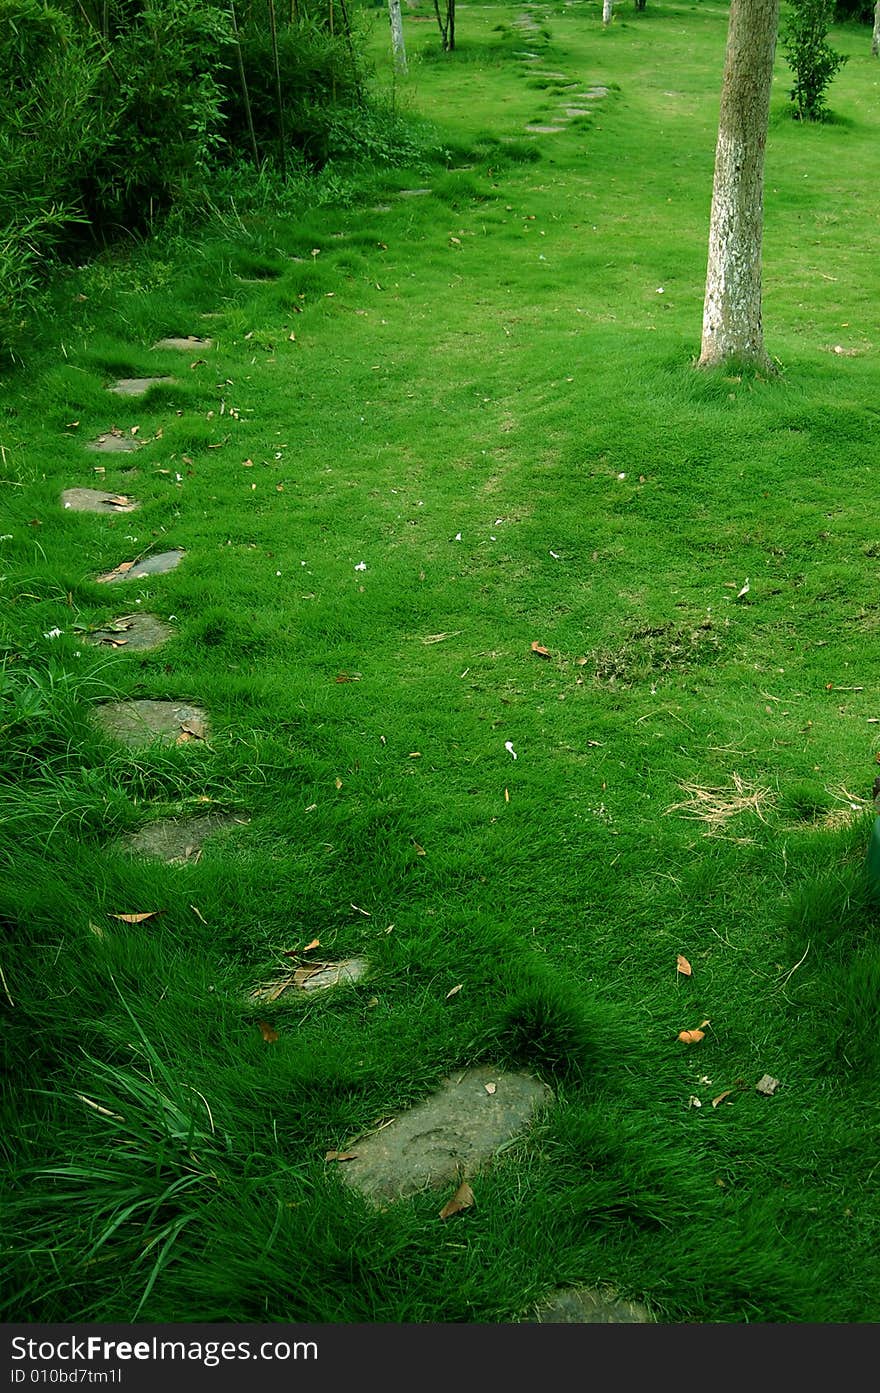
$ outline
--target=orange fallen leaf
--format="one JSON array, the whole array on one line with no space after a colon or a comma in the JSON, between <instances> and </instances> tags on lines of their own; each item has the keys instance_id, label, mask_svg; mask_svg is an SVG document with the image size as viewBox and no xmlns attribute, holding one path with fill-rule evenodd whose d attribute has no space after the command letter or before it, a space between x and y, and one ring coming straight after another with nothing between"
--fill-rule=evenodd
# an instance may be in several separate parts
<instances>
[{"instance_id":1,"label":"orange fallen leaf","mask_svg":"<svg viewBox=\"0 0 880 1393\"><path fill-rule=\"evenodd\" d=\"M475 1200L473 1191L467 1181L462 1181L452 1198L445 1204L439 1215L440 1219L445 1219L474 1206Z\"/></svg>"},{"instance_id":2,"label":"orange fallen leaf","mask_svg":"<svg viewBox=\"0 0 880 1393\"><path fill-rule=\"evenodd\" d=\"M497 1084L493 1082L487 1082L484 1086L485 1090L490 1096L495 1094L497 1090Z\"/></svg>"},{"instance_id":3,"label":"orange fallen leaf","mask_svg":"<svg viewBox=\"0 0 880 1393\"><path fill-rule=\"evenodd\" d=\"M267 1043L275 1043L279 1038L278 1032L268 1023L264 1021L259 1021L258 1024L263 1040Z\"/></svg>"},{"instance_id":4,"label":"orange fallen leaf","mask_svg":"<svg viewBox=\"0 0 880 1393\"><path fill-rule=\"evenodd\" d=\"M135 924L142 922L155 916L159 911L149 911L151 912L134 913L112 914L109 916L126 923Z\"/></svg>"},{"instance_id":5,"label":"orange fallen leaf","mask_svg":"<svg viewBox=\"0 0 880 1393\"><path fill-rule=\"evenodd\" d=\"M131 561L121 563L113 570L98 577L95 583L105 583L110 582L125 574L134 566L135 562Z\"/></svg>"},{"instance_id":6,"label":"orange fallen leaf","mask_svg":"<svg viewBox=\"0 0 880 1393\"><path fill-rule=\"evenodd\" d=\"M195 739L204 740L206 733L206 727L204 722L200 719L196 717L192 717L181 724L181 733L189 736Z\"/></svg>"},{"instance_id":7,"label":"orange fallen leaf","mask_svg":"<svg viewBox=\"0 0 880 1393\"><path fill-rule=\"evenodd\" d=\"M326 1153L324 1158L326 1162L344 1162L357 1158L358 1153L352 1152L343 1152L336 1150L331 1150Z\"/></svg>"},{"instance_id":8,"label":"orange fallen leaf","mask_svg":"<svg viewBox=\"0 0 880 1393\"><path fill-rule=\"evenodd\" d=\"M320 941L317 937L312 940L303 948L302 952L307 952L312 950L320 945Z\"/></svg>"},{"instance_id":9,"label":"orange fallen leaf","mask_svg":"<svg viewBox=\"0 0 880 1393\"><path fill-rule=\"evenodd\" d=\"M718 1106L733 1093L734 1089L728 1089L712 1100L712 1105L713 1109Z\"/></svg>"},{"instance_id":10,"label":"orange fallen leaf","mask_svg":"<svg viewBox=\"0 0 880 1393\"><path fill-rule=\"evenodd\" d=\"M679 954L677 956L677 973L687 976L691 976L693 971L690 963L683 955Z\"/></svg>"},{"instance_id":11,"label":"orange fallen leaf","mask_svg":"<svg viewBox=\"0 0 880 1393\"><path fill-rule=\"evenodd\" d=\"M705 1033L702 1029L680 1031L678 1035L678 1040L685 1043L697 1043L704 1039Z\"/></svg>"},{"instance_id":12,"label":"orange fallen leaf","mask_svg":"<svg viewBox=\"0 0 880 1393\"><path fill-rule=\"evenodd\" d=\"M551 655L550 651L545 647L534 640L531 644L531 651L541 657L549 659Z\"/></svg>"},{"instance_id":13,"label":"orange fallen leaf","mask_svg":"<svg viewBox=\"0 0 880 1393\"><path fill-rule=\"evenodd\" d=\"M445 999L449 999L458 994L462 990L463 984L458 984L451 989L446 995Z\"/></svg>"}]
</instances>

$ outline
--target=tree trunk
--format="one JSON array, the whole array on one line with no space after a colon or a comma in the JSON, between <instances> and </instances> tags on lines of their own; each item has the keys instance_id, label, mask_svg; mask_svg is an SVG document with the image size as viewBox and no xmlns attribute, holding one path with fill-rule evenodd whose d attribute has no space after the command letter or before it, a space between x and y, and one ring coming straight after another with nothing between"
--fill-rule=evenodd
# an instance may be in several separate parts
<instances>
[{"instance_id":1,"label":"tree trunk","mask_svg":"<svg viewBox=\"0 0 880 1393\"><path fill-rule=\"evenodd\" d=\"M398 71L402 73L407 73L407 63L403 32L400 0L388 0L391 31L395 65Z\"/></svg>"},{"instance_id":2,"label":"tree trunk","mask_svg":"<svg viewBox=\"0 0 880 1393\"><path fill-rule=\"evenodd\" d=\"M769 369L770 363L764 348L761 309L761 263L763 220L763 171L780 0L731 0L716 150L703 321L700 366L712 366L730 359L746 361Z\"/></svg>"},{"instance_id":3,"label":"tree trunk","mask_svg":"<svg viewBox=\"0 0 880 1393\"><path fill-rule=\"evenodd\" d=\"M602 22L604 26L608 26L612 20L613 8L613 0L603 0Z\"/></svg>"},{"instance_id":4,"label":"tree trunk","mask_svg":"<svg viewBox=\"0 0 880 1393\"><path fill-rule=\"evenodd\" d=\"M874 15L872 39L871 52L872 56L880 56L880 0L877 0L874 11Z\"/></svg>"}]
</instances>

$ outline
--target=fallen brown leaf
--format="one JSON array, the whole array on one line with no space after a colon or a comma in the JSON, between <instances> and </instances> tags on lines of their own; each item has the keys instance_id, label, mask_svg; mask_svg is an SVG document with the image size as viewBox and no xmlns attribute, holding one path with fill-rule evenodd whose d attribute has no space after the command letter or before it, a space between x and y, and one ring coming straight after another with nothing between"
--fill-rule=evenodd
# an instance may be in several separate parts
<instances>
[{"instance_id":1,"label":"fallen brown leaf","mask_svg":"<svg viewBox=\"0 0 880 1393\"><path fill-rule=\"evenodd\" d=\"M678 1040L685 1043L697 1043L704 1039L705 1035L705 1031L698 1029L681 1031L678 1035Z\"/></svg>"},{"instance_id":2,"label":"fallen brown leaf","mask_svg":"<svg viewBox=\"0 0 880 1393\"><path fill-rule=\"evenodd\" d=\"M692 967L688 960L683 955L679 954L677 956L677 973L687 976L692 976Z\"/></svg>"},{"instance_id":3,"label":"fallen brown leaf","mask_svg":"<svg viewBox=\"0 0 880 1393\"><path fill-rule=\"evenodd\" d=\"M354 1152L343 1152L336 1150L330 1150L324 1155L325 1162L343 1162L356 1159L359 1153Z\"/></svg>"},{"instance_id":4,"label":"fallen brown leaf","mask_svg":"<svg viewBox=\"0 0 880 1393\"><path fill-rule=\"evenodd\" d=\"M531 651L540 657L549 659L551 655L550 651L536 641L531 642Z\"/></svg>"},{"instance_id":5,"label":"fallen brown leaf","mask_svg":"<svg viewBox=\"0 0 880 1393\"><path fill-rule=\"evenodd\" d=\"M264 1021L259 1021L258 1024L263 1040L267 1043L275 1043L279 1038L278 1032L268 1023Z\"/></svg>"},{"instance_id":6,"label":"fallen brown leaf","mask_svg":"<svg viewBox=\"0 0 880 1393\"><path fill-rule=\"evenodd\" d=\"M134 566L135 562L131 561L127 561L119 564L115 569L98 577L96 583L105 583L110 582L125 574Z\"/></svg>"},{"instance_id":7,"label":"fallen brown leaf","mask_svg":"<svg viewBox=\"0 0 880 1393\"><path fill-rule=\"evenodd\" d=\"M467 1181L462 1181L452 1198L445 1204L439 1215L440 1219L445 1219L474 1206L475 1198L473 1191Z\"/></svg>"},{"instance_id":8,"label":"fallen brown leaf","mask_svg":"<svg viewBox=\"0 0 880 1393\"><path fill-rule=\"evenodd\" d=\"M155 916L159 911L149 911L151 912L112 914L109 916L126 923L135 924L142 922Z\"/></svg>"},{"instance_id":9,"label":"fallen brown leaf","mask_svg":"<svg viewBox=\"0 0 880 1393\"><path fill-rule=\"evenodd\" d=\"M462 989L463 983L455 986L447 993L445 999L449 999L454 996L458 994Z\"/></svg>"},{"instance_id":10,"label":"fallen brown leaf","mask_svg":"<svg viewBox=\"0 0 880 1393\"><path fill-rule=\"evenodd\" d=\"M181 732L188 735L192 738L199 740L204 740L206 735L206 727L204 722L196 717L192 717L181 724Z\"/></svg>"},{"instance_id":11,"label":"fallen brown leaf","mask_svg":"<svg viewBox=\"0 0 880 1393\"><path fill-rule=\"evenodd\" d=\"M487 1082L484 1086L485 1090L490 1096L495 1094L497 1090L497 1084L493 1082Z\"/></svg>"},{"instance_id":12,"label":"fallen brown leaf","mask_svg":"<svg viewBox=\"0 0 880 1393\"><path fill-rule=\"evenodd\" d=\"M307 944L302 950L304 952L308 952L314 949L320 945L320 940L316 937Z\"/></svg>"},{"instance_id":13,"label":"fallen brown leaf","mask_svg":"<svg viewBox=\"0 0 880 1393\"><path fill-rule=\"evenodd\" d=\"M723 1092L713 1099L712 1104L713 1109L720 1105L724 1100L731 1096L734 1090L732 1089L728 1089Z\"/></svg>"}]
</instances>

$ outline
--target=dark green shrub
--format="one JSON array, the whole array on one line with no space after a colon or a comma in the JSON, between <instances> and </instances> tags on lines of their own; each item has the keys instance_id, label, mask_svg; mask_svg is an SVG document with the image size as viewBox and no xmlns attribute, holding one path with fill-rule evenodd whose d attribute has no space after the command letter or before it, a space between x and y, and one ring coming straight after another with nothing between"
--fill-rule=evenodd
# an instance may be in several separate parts
<instances>
[{"instance_id":1,"label":"dark green shrub","mask_svg":"<svg viewBox=\"0 0 880 1393\"><path fill-rule=\"evenodd\" d=\"M815 121L824 119L827 112L825 93L833 78L847 60L847 56L837 53L825 40L834 15L834 0L792 0L781 34L781 44L786 60L794 75L795 84L790 93L797 119Z\"/></svg>"},{"instance_id":2,"label":"dark green shrub","mask_svg":"<svg viewBox=\"0 0 880 1393\"><path fill-rule=\"evenodd\" d=\"M154 214L168 208L205 175L210 157L222 140L222 55L227 49L230 31L229 10L217 0L150 0L116 36L104 74L101 115L108 131L107 146L84 183L87 208L97 229L118 222L130 228L148 225Z\"/></svg>"},{"instance_id":3,"label":"dark green shrub","mask_svg":"<svg viewBox=\"0 0 880 1393\"><path fill-rule=\"evenodd\" d=\"M77 175L102 146L103 137L94 107L94 93L101 76L102 61L94 43L59 10L37 0L0 0L0 344L11 347L26 313L35 303L54 247L74 222L82 221Z\"/></svg>"},{"instance_id":4,"label":"dark green shrub","mask_svg":"<svg viewBox=\"0 0 880 1393\"><path fill-rule=\"evenodd\" d=\"M304 16L297 23L280 25L277 35L278 61L283 109L280 113L271 33L262 11L255 19L240 24L241 52L258 157L277 159L280 151L282 120L287 146L301 153L309 164L320 167L337 152L333 144L331 109L337 119L341 111L361 108L364 98L364 75L360 61L344 35L330 34L322 23ZM239 155L250 151L250 134L237 57L230 48L224 78L224 109L227 142Z\"/></svg>"}]
</instances>

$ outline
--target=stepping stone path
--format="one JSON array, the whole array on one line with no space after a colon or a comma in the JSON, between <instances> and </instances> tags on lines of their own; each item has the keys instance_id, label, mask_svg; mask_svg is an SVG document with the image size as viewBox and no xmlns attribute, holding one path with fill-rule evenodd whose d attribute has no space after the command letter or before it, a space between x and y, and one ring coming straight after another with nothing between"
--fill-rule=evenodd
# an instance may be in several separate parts
<instances>
[{"instance_id":1,"label":"stepping stone path","mask_svg":"<svg viewBox=\"0 0 880 1393\"><path fill-rule=\"evenodd\" d=\"M412 189L404 189L400 190L398 196L402 198L418 197L428 195L433 191L429 188L414 188Z\"/></svg>"},{"instance_id":2,"label":"stepping stone path","mask_svg":"<svg viewBox=\"0 0 880 1393\"><path fill-rule=\"evenodd\" d=\"M133 563L123 563L113 571L97 578L97 583L111 583L141 578L148 575L163 574L175 569L185 555L184 550L177 549L166 552L158 553Z\"/></svg>"},{"instance_id":3,"label":"stepping stone path","mask_svg":"<svg viewBox=\"0 0 880 1393\"><path fill-rule=\"evenodd\" d=\"M131 651L145 651L159 647L175 635L172 626L150 613L138 613L122 616L106 625L82 635L83 641L91 645L118 648L125 647Z\"/></svg>"},{"instance_id":4,"label":"stepping stone path","mask_svg":"<svg viewBox=\"0 0 880 1393\"><path fill-rule=\"evenodd\" d=\"M115 494L86 488L68 488L61 493L61 502L63 507L72 511L98 513L127 513L136 510L140 505L138 501L126 495Z\"/></svg>"},{"instance_id":5,"label":"stepping stone path","mask_svg":"<svg viewBox=\"0 0 880 1393\"><path fill-rule=\"evenodd\" d=\"M570 1288L558 1290L549 1301L539 1306L529 1323L650 1323L651 1317L646 1308L639 1303L621 1301L594 1288Z\"/></svg>"},{"instance_id":6,"label":"stepping stone path","mask_svg":"<svg viewBox=\"0 0 880 1393\"><path fill-rule=\"evenodd\" d=\"M213 347L213 339L204 337L194 336L175 337L173 336L160 339L152 345L153 349L167 349L183 351L196 350L206 350Z\"/></svg>"},{"instance_id":7,"label":"stepping stone path","mask_svg":"<svg viewBox=\"0 0 880 1393\"><path fill-rule=\"evenodd\" d=\"M145 748L156 742L166 745L202 742L208 737L209 729L207 713L200 707L167 701L144 699L130 701L106 702L96 707L94 715L97 722L106 734L131 748Z\"/></svg>"},{"instance_id":8,"label":"stepping stone path","mask_svg":"<svg viewBox=\"0 0 880 1393\"><path fill-rule=\"evenodd\" d=\"M391 1124L350 1144L345 1151L354 1157L339 1165L340 1178L378 1205L436 1187L456 1183L477 1173L503 1145L521 1135L539 1110L553 1100L552 1092L543 1082L527 1074L480 1066L445 1079L438 1092L395 1119Z\"/></svg>"},{"instance_id":9,"label":"stepping stone path","mask_svg":"<svg viewBox=\"0 0 880 1393\"><path fill-rule=\"evenodd\" d=\"M94 440L88 442L86 448L91 451L105 453L132 452L138 449L141 443L131 436L117 430L112 430L99 436Z\"/></svg>"},{"instance_id":10,"label":"stepping stone path","mask_svg":"<svg viewBox=\"0 0 880 1393\"><path fill-rule=\"evenodd\" d=\"M218 830L247 820L220 814L207 814L179 819L164 819L148 824L120 841L120 848L126 852L157 858L167 864L180 865L196 863L200 858L204 841Z\"/></svg>"},{"instance_id":11,"label":"stepping stone path","mask_svg":"<svg viewBox=\"0 0 880 1393\"><path fill-rule=\"evenodd\" d=\"M152 376L154 377L124 378L108 386L107 390L112 393L123 396L134 397L144 396L154 385L165 383L173 383L175 379L169 376Z\"/></svg>"}]
</instances>

